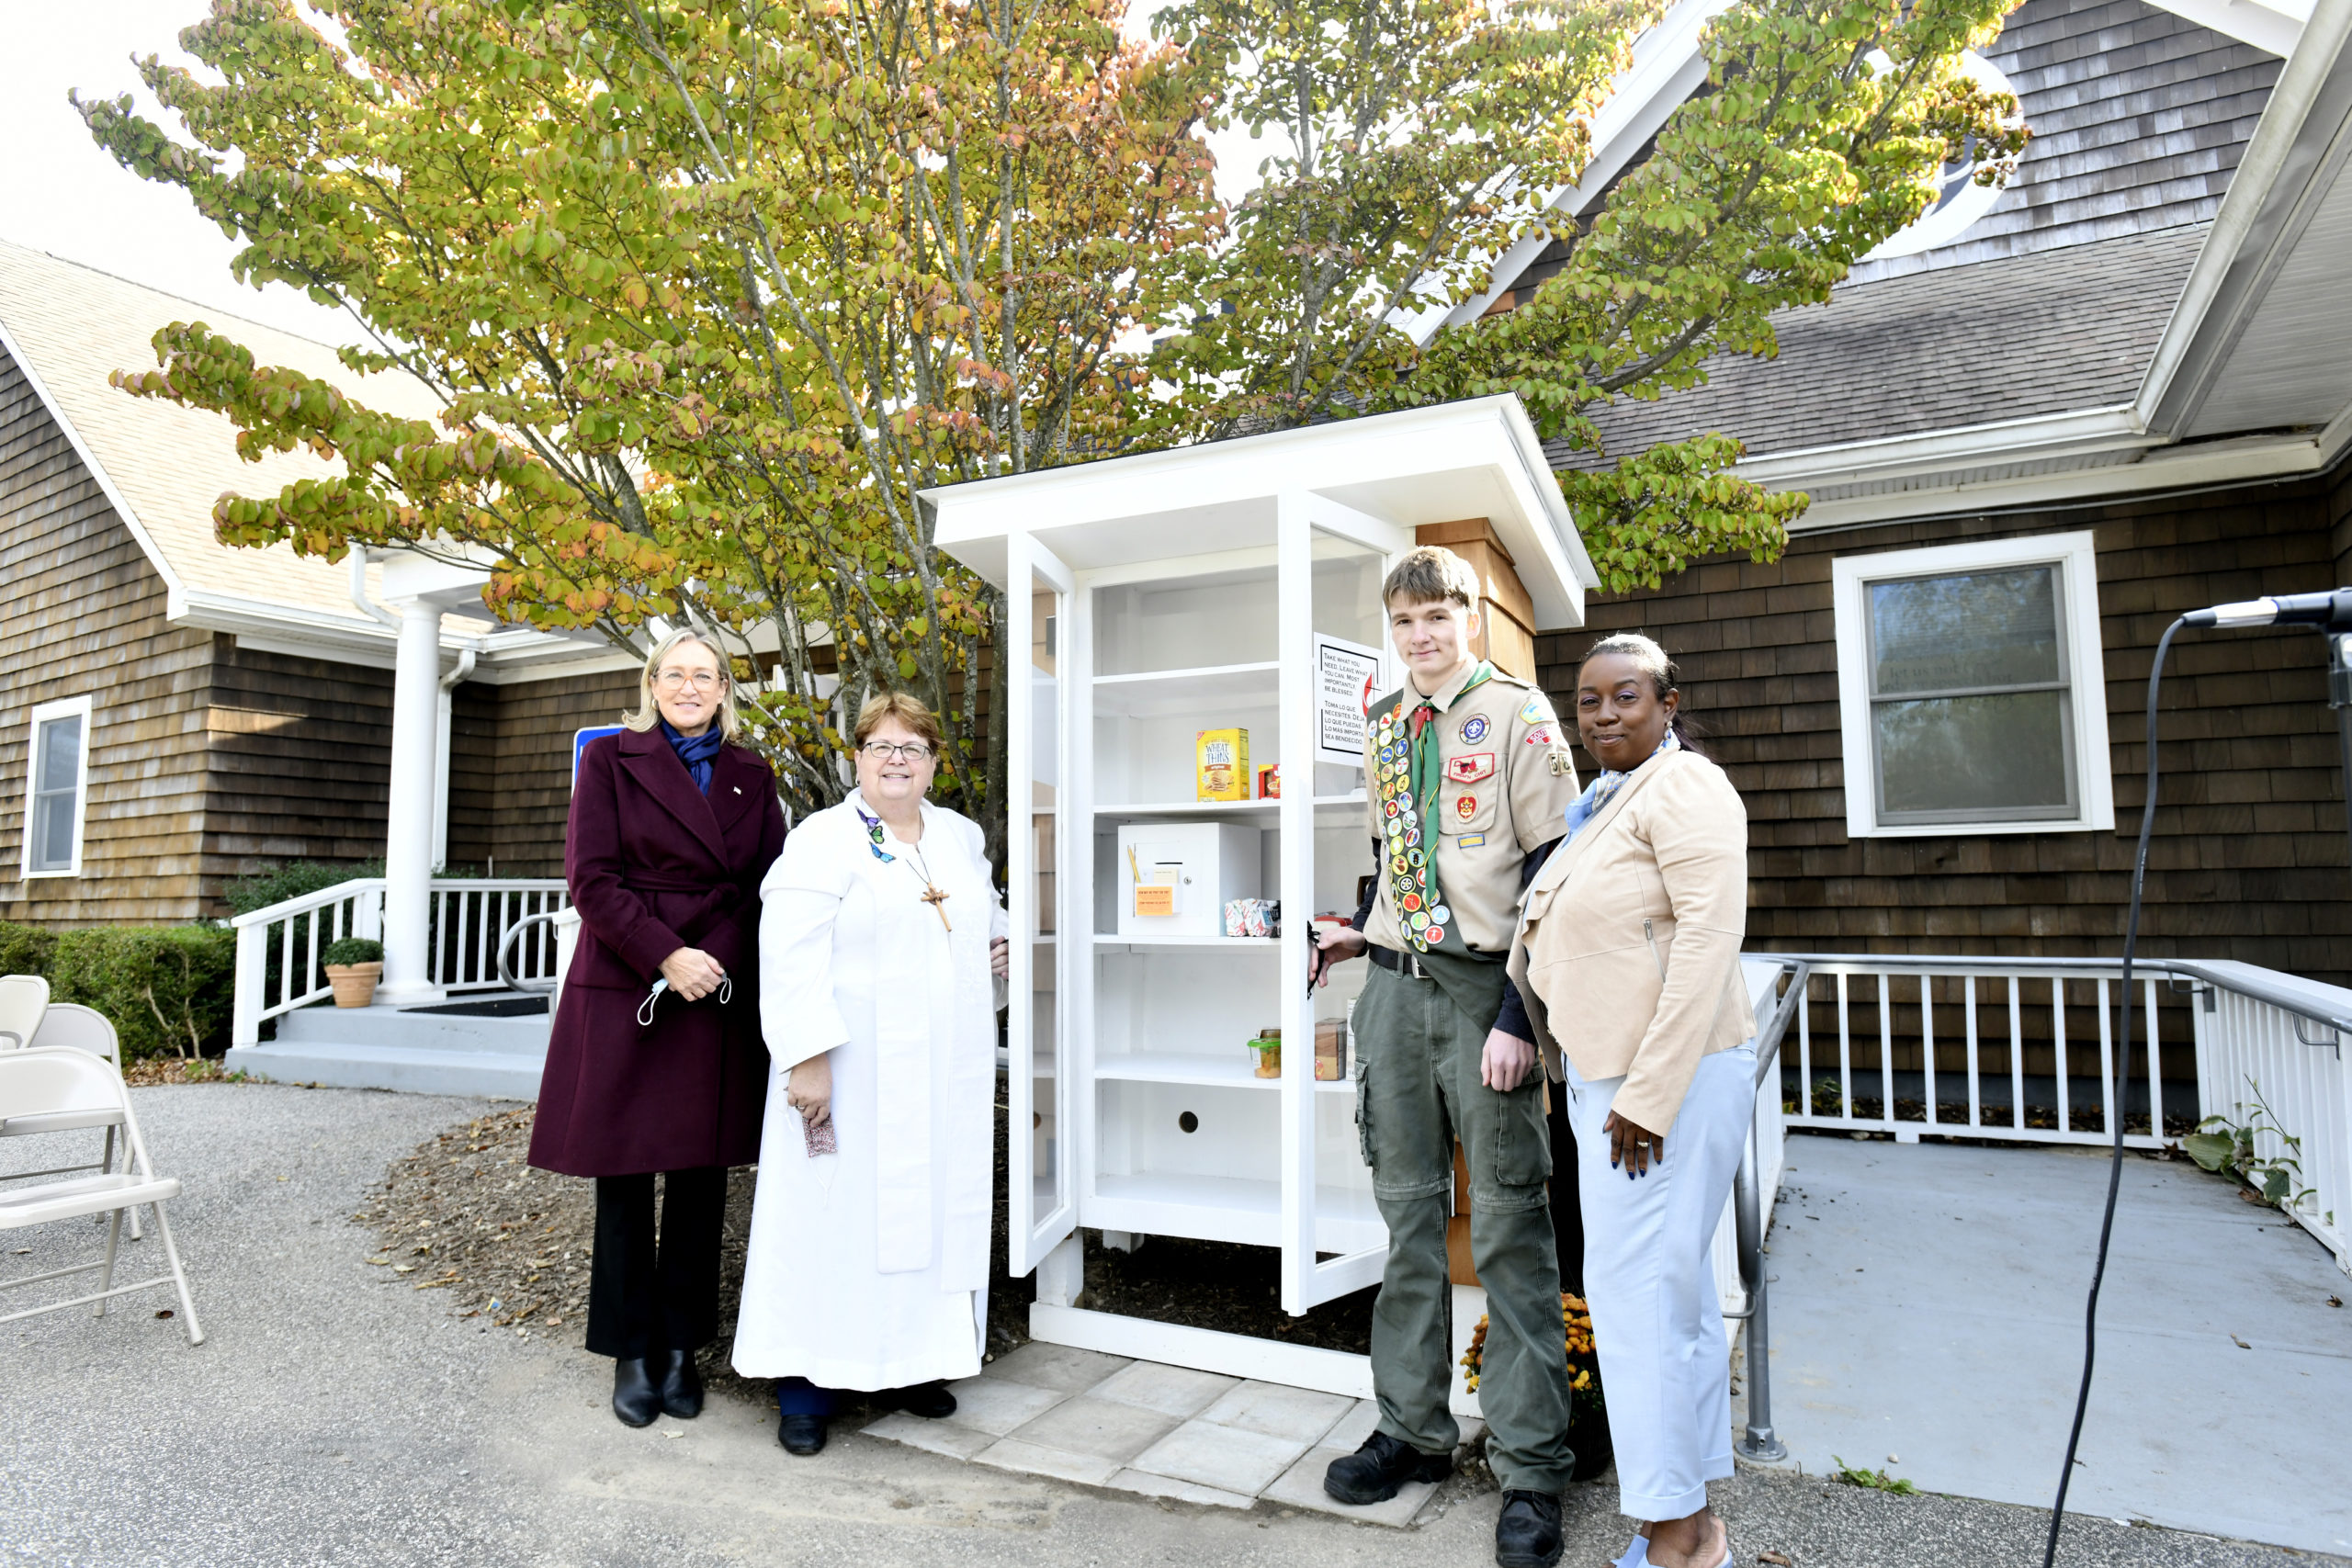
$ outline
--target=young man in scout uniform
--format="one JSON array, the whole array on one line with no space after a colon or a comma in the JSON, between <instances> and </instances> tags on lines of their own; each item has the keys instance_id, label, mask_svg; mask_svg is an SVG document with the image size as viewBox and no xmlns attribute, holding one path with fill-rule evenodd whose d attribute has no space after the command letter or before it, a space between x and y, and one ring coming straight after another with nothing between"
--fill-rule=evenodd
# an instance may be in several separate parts
<instances>
[{"instance_id":1,"label":"young man in scout uniform","mask_svg":"<svg viewBox=\"0 0 2352 1568\"><path fill-rule=\"evenodd\" d=\"M1408 553L1383 583L1393 642L1408 672L1406 686L1370 710L1364 762L1378 874L1351 929L1319 928L1309 964L1318 985L1334 964L1369 949L1374 965L1352 1015L1361 1068L1358 1123L1391 1245L1373 1322L1371 1355L1381 1420L1363 1447L1329 1466L1325 1490L1340 1502L1367 1505L1393 1496L1404 1482L1442 1479L1460 1434L1447 1405L1453 1367L1446 1236L1457 1138L1467 1155L1473 1257L1489 1303L1479 1393L1504 1505L1497 1528L1497 1562L1506 1568L1549 1568L1561 1555L1559 1495L1570 1479L1570 1391L1562 1344L1560 1283L1545 1182L1552 1168L1540 1069L1524 1010L1504 971L1522 886L1560 836L1577 786L1566 737L1541 691L1473 657L1478 582L1467 562L1440 547Z\"/></svg>"}]
</instances>

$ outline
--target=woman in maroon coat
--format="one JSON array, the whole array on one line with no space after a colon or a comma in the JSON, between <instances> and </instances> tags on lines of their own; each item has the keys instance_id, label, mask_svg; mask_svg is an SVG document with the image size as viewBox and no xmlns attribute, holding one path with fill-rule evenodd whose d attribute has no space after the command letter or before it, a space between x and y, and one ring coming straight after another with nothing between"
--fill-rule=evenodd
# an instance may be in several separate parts
<instances>
[{"instance_id":1,"label":"woman in maroon coat","mask_svg":"<svg viewBox=\"0 0 2352 1568\"><path fill-rule=\"evenodd\" d=\"M616 1359L614 1412L625 1424L642 1427L662 1413L691 1419L703 1405L695 1350L714 1336L727 1167L757 1162L770 1066L759 1028L759 884L783 847L786 827L770 768L733 739L739 727L723 654L690 629L665 637L646 663L639 708L620 734L590 742L581 757L567 834L566 879L582 923L552 1027L529 1157L534 1167L596 1179L597 1212L586 1348ZM665 1173L657 1242L654 1173Z\"/></svg>"}]
</instances>

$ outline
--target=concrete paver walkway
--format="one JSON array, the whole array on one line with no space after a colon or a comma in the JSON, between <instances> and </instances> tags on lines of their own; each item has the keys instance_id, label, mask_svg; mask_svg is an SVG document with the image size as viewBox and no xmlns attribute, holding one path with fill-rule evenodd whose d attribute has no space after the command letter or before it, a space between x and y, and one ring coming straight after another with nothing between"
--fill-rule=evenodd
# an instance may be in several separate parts
<instances>
[{"instance_id":1,"label":"concrete paver walkway","mask_svg":"<svg viewBox=\"0 0 2352 1568\"><path fill-rule=\"evenodd\" d=\"M2108 1172L2104 1151L2035 1147L1991 1148L1793 1136L1769 1256L1774 1417L1793 1458L1818 1473L1838 1455L1939 1492L2045 1506L2052 1494L2077 1392L2086 1292ZM2352 1552L2352 1308L2333 1307L2352 1287L2324 1247L2275 1211L2240 1201L2232 1184L2185 1163L2127 1157L2100 1314L2097 1376L2069 1503L2075 1510L2337 1553Z\"/></svg>"},{"instance_id":2,"label":"concrete paver walkway","mask_svg":"<svg viewBox=\"0 0 2352 1568\"><path fill-rule=\"evenodd\" d=\"M748 1400L717 1398L699 1420L628 1430L609 1416L610 1365L577 1350L450 1315L445 1294L366 1263L377 1239L349 1219L388 1165L435 1133L485 1112L486 1102L292 1087L186 1086L134 1091L160 1166L187 1183L173 1215L209 1339L196 1350L144 1301L98 1320L74 1311L0 1327L0 1562L53 1568L708 1568L749 1564L968 1568L1484 1568L1498 1499L1464 1479L1447 1483L1408 1529L1374 1529L1265 1499L1246 1511L1041 1479L838 1430L824 1454L795 1461L775 1446L774 1409ZM1804 1568L1993 1568L2039 1560L2040 1513L1947 1496L1894 1497L1790 1475L1748 1472L1713 1488L1747 1568L1767 1548ZM2069 1568L2290 1568L2276 1550L2090 1519L2068 1530ZM1623 1551L1627 1532L1609 1484L1577 1487L1566 1501L1568 1568L1597 1568ZM89 1234L17 1233L0 1259L0 1274L48 1266L93 1243Z\"/></svg>"},{"instance_id":3,"label":"concrete paver walkway","mask_svg":"<svg viewBox=\"0 0 2352 1568\"><path fill-rule=\"evenodd\" d=\"M1261 1498L1369 1523L1408 1526L1438 1493L1435 1484L1411 1483L1387 1503L1362 1508L1340 1506L1323 1493L1322 1477L1330 1461L1355 1450L1371 1433L1378 1416L1375 1403L1033 1341L999 1359L978 1377L952 1385L960 1404L955 1416L938 1422L894 1412L864 1428L870 1435L999 1468L1206 1506L1249 1509ZM1484 1425L1463 1422L1465 1445L1479 1441Z\"/></svg>"}]
</instances>

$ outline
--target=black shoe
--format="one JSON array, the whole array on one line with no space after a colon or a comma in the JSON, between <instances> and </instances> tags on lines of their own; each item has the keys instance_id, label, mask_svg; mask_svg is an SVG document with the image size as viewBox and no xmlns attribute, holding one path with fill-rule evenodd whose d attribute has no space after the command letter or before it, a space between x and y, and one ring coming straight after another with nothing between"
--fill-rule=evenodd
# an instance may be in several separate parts
<instances>
[{"instance_id":1,"label":"black shoe","mask_svg":"<svg viewBox=\"0 0 2352 1568\"><path fill-rule=\"evenodd\" d=\"M650 1371L647 1358L623 1358L616 1359L612 1408L617 1419L633 1428L649 1426L662 1411L662 1393Z\"/></svg>"},{"instance_id":2,"label":"black shoe","mask_svg":"<svg viewBox=\"0 0 2352 1568\"><path fill-rule=\"evenodd\" d=\"M1401 1486L1409 1482L1439 1482L1451 1473L1451 1454L1427 1455L1385 1433L1375 1431L1355 1453L1331 1461L1323 1483L1327 1495L1340 1502L1357 1506L1372 1505L1394 1497Z\"/></svg>"},{"instance_id":3,"label":"black shoe","mask_svg":"<svg viewBox=\"0 0 2352 1568\"><path fill-rule=\"evenodd\" d=\"M1525 1490L1509 1490L1503 1494L1503 1505L1496 1528L1496 1562L1499 1568L1554 1568L1563 1554L1560 1501L1555 1495Z\"/></svg>"},{"instance_id":4,"label":"black shoe","mask_svg":"<svg viewBox=\"0 0 2352 1568\"><path fill-rule=\"evenodd\" d=\"M821 1416L799 1414L781 1415L778 1436L780 1444L791 1454L804 1457L817 1454L825 1447L828 1434L828 1418Z\"/></svg>"},{"instance_id":5,"label":"black shoe","mask_svg":"<svg viewBox=\"0 0 2352 1568\"><path fill-rule=\"evenodd\" d=\"M661 1407L664 1413L677 1419L693 1419L701 1413L704 1404L704 1387L693 1351L671 1350L650 1359L660 1370Z\"/></svg>"},{"instance_id":6,"label":"black shoe","mask_svg":"<svg viewBox=\"0 0 2352 1568\"><path fill-rule=\"evenodd\" d=\"M953 1415L958 1407L956 1396L939 1381L892 1391L887 1402L910 1415L927 1419L942 1419Z\"/></svg>"}]
</instances>

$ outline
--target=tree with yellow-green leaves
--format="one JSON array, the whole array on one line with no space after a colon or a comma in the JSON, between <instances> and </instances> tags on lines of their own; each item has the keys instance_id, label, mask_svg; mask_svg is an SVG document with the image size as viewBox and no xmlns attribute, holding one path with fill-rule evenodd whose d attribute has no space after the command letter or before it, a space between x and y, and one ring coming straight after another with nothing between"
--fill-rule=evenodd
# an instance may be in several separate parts
<instances>
[{"instance_id":1,"label":"tree with yellow-green leaves","mask_svg":"<svg viewBox=\"0 0 2352 1568\"><path fill-rule=\"evenodd\" d=\"M92 133L134 173L177 186L243 244L240 276L288 282L352 314L368 343L343 355L353 371L406 370L441 400L437 421L397 419L189 322L157 334L159 369L125 369L124 389L227 413L249 454L304 446L342 459L342 477L220 502L221 536L338 558L350 545L404 546L492 564L489 604L504 617L642 645L649 621L701 623L732 647L756 741L802 808L840 799L842 705L886 687L913 691L948 716L947 800L1001 832L1005 770L1001 728L985 725L996 592L936 553L918 490L1121 451L1506 389L1518 392L1545 433L1598 451L1597 410L1693 383L1713 352L1770 352L1770 311L1825 298L1853 260L1917 215L1963 146L1996 178L2022 137L1957 66L1962 50L1989 40L2011 0L1759 0L1712 25L1708 85L1581 230L1544 200L1579 175L1594 112L1658 8L1653 0L1191 0L1157 17L1157 42L1122 41L1120 0L356 0L332 7L333 40L288 0L220 0L181 39L220 82L145 62L141 76L179 125L167 131L114 98L80 104ZM1766 495L1731 475L1736 432L1639 453L1562 479L1608 587L1655 581L1701 553L1777 550L1803 498ZM1538 229L1573 244L1567 265L1520 309L1415 340L1408 318L1476 293L1492 256ZM1204 130L1272 126L1280 150L1230 212L1215 197Z\"/></svg>"}]
</instances>

